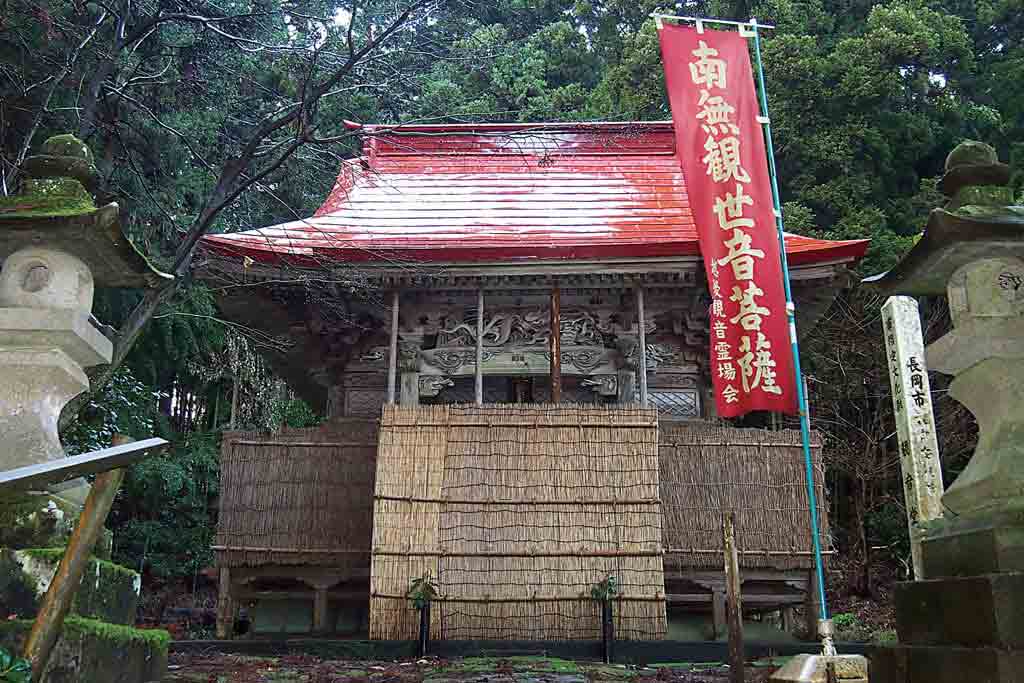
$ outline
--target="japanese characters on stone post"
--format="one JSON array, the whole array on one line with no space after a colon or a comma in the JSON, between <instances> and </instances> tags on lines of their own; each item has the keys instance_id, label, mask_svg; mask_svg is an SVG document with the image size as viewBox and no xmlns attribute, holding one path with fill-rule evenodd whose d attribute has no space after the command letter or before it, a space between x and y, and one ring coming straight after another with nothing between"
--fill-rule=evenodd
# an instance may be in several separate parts
<instances>
[{"instance_id":1,"label":"japanese characters on stone post","mask_svg":"<svg viewBox=\"0 0 1024 683\"><path fill-rule=\"evenodd\" d=\"M919 524L942 516L941 497L943 490L929 382L924 360L924 348L917 301L909 297L897 296L888 299L882 309L886 349L900 453L901 474L903 481L915 576L919 579L922 575L919 533Z\"/></svg>"}]
</instances>

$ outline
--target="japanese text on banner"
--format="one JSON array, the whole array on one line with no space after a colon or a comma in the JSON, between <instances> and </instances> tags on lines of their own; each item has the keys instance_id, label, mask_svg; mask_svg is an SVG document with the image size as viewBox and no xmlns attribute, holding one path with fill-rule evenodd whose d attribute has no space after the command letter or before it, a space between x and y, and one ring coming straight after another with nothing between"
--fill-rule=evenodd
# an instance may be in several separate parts
<instances>
[{"instance_id":1,"label":"japanese text on banner","mask_svg":"<svg viewBox=\"0 0 1024 683\"><path fill-rule=\"evenodd\" d=\"M775 410L795 413L795 396L779 252L764 147L745 40L734 33L710 31L700 34L693 28L666 25L660 32L677 140L677 151L686 181L705 263L710 296L710 367L719 415L736 416L752 410Z\"/></svg>"}]
</instances>

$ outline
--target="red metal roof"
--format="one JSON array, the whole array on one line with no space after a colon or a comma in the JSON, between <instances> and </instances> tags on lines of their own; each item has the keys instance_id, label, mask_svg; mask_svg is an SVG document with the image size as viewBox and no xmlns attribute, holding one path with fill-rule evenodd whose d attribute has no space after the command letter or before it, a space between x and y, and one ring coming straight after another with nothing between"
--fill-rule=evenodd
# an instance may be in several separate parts
<instances>
[{"instance_id":1,"label":"red metal roof","mask_svg":"<svg viewBox=\"0 0 1024 683\"><path fill-rule=\"evenodd\" d=\"M365 126L364 157L344 162L333 190L313 217L256 230L204 237L205 246L226 256L247 256L260 262L423 261L441 263L688 256L700 254L685 183L676 155L672 122L643 123L531 124L471 124L389 127ZM835 242L788 235L786 244L793 265L860 258L866 250L867 240Z\"/></svg>"}]
</instances>

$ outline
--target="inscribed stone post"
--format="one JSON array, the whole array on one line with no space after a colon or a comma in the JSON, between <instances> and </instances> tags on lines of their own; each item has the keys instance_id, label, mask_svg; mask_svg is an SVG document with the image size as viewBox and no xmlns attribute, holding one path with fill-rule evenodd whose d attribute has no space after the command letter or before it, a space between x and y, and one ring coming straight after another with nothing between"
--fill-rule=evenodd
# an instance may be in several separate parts
<instances>
[{"instance_id":1,"label":"inscribed stone post","mask_svg":"<svg viewBox=\"0 0 1024 683\"><path fill-rule=\"evenodd\" d=\"M924 576L921 561L921 524L942 517L941 497L943 488L929 382L924 359L924 347L917 302L912 297L894 296L888 299L882 308L883 322L888 364L900 452L901 476L903 481L915 579L919 580Z\"/></svg>"}]
</instances>

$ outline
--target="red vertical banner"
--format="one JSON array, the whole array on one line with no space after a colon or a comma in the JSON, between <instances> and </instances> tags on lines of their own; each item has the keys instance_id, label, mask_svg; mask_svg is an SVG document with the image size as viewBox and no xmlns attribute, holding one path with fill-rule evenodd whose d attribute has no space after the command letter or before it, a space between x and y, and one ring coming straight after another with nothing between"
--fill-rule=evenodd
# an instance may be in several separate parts
<instances>
[{"instance_id":1,"label":"red vertical banner","mask_svg":"<svg viewBox=\"0 0 1024 683\"><path fill-rule=\"evenodd\" d=\"M705 30L666 24L659 33L679 157L699 238L710 291L710 366L718 415L734 418L753 410L797 413L797 403L782 270L764 138L746 38L735 32Z\"/></svg>"}]
</instances>

